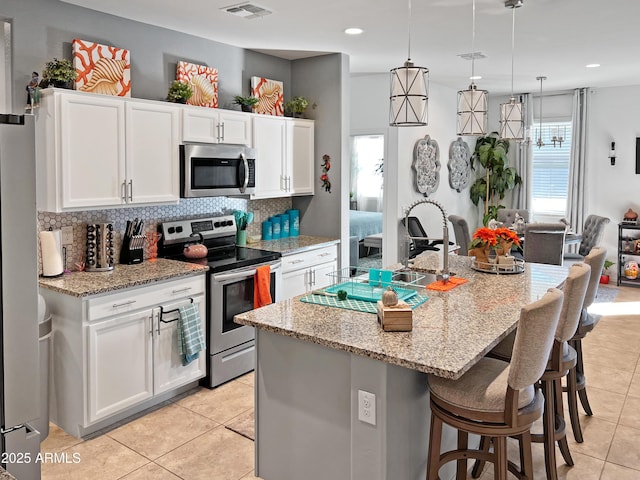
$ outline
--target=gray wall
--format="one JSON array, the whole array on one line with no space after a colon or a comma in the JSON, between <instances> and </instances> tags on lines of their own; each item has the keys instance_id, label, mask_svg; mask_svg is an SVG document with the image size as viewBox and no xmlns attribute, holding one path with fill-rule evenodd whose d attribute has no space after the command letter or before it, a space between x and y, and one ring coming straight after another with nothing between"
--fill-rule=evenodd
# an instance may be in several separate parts
<instances>
[{"instance_id":1,"label":"gray wall","mask_svg":"<svg viewBox=\"0 0 640 480\"><path fill-rule=\"evenodd\" d=\"M78 38L128 49L131 53L132 97L156 100L164 99L170 83L174 78L177 60L184 60L217 68L219 72L219 107L224 108L238 108L230 103L234 95L249 94L249 80L251 76L258 75L284 82L285 99L290 97L291 79L291 62L286 60L178 32L133 21L53 0L3 0L0 4L0 18L9 18L13 23L13 45L14 49L13 70L13 111L22 112L26 98L25 87L29 82L32 70L41 72L46 62L54 57L71 59L71 40Z\"/></svg>"}]
</instances>

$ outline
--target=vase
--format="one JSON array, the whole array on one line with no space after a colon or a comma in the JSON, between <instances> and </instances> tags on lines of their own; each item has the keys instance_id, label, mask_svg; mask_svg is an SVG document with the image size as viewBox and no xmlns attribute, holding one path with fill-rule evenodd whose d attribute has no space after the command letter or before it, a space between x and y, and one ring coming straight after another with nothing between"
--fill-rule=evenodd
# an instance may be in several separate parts
<instances>
[{"instance_id":1,"label":"vase","mask_svg":"<svg viewBox=\"0 0 640 480\"><path fill-rule=\"evenodd\" d=\"M252 111L252 106L250 105L241 105L241 111L249 113L253 112Z\"/></svg>"},{"instance_id":2,"label":"vase","mask_svg":"<svg viewBox=\"0 0 640 480\"><path fill-rule=\"evenodd\" d=\"M500 256L504 256L509 254L511 250L513 243L512 241L504 241L500 242L494 247L496 255Z\"/></svg>"},{"instance_id":3,"label":"vase","mask_svg":"<svg viewBox=\"0 0 640 480\"><path fill-rule=\"evenodd\" d=\"M237 230L236 235L236 245L241 246L242 246L246 245L247 237L247 230Z\"/></svg>"},{"instance_id":4,"label":"vase","mask_svg":"<svg viewBox=\"0 0 640 480\"><path fill-rule=\"evenodd\" d=\"M489 252L489 248L490 247L486 246L479 247L473 248L468 250L468 255L475 257L474 266L478 268L481 268L485 269L489 267L489 257L488 259Z\"/></svg>"}]
</instances>

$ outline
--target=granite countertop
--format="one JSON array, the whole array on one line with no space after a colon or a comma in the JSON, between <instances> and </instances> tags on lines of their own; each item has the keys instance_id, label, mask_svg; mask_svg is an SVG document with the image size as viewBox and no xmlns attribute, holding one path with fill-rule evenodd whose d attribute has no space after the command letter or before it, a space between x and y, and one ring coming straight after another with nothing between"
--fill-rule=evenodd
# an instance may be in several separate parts
<instances>
[{"instance_id":1,"label":"granite countertop","mask_svg":"<svg viewBox=\"0 0 640 480\"><path fill-rule=\"evenodd\" d=\"M547 289L562 283L568 270L564 267L538 264L526 264L524 273L495 275L472 270L470 257L450 255L450 270L469 281L446 292L424 290L430 299L413 311L413 330L409 332L384 332L378 323L376 315L302 302L297 297L235 316L236 323L254 326L263 330L303 340L447 378L457 379L461 376L504 337L516 327L521 307L543 296ZM418 270L431 268L427 261L417 257L413 267Z\"/></svg>"},{"instance_id":2,"label":"granite countertop","mask_svg":"<svg viewBox=\"0 0 640 480\"><path fill-rule=\"evenodd\" d=\"M200 274L208 270L208 266L173 260L158 258L155 262L146 261L142 263L133 265L117 264L112 271L104 272L73 272L54 278L48 278L40 277L38 286L73 296L80 297L110 292L135 286L147 284L157 281Z\"/></svg>"},{"instance_id":3,"label":"granite countertop","mask_svg":"<svg viewBox=\"0 0 640 480\"><path fill-rule=\"evenodd\" d=\"M270 240L263 240L253 243L249 243L245 246L251 248L279 252L283 255L298 253L305 250L339 243L339 239L335 238L301 235L297 237L290 237L282 239Z\"/></svg>"},{"instance_id":4,"label":"granite countertop","mask_svg":"<svg viewBox=\"0 0 640 480\"><path fill-rule=\"evenodd\" d=\"M1 466L0 468L0 480L16 480L14 476L7 472Z\"/></svg>"}]
</instances>

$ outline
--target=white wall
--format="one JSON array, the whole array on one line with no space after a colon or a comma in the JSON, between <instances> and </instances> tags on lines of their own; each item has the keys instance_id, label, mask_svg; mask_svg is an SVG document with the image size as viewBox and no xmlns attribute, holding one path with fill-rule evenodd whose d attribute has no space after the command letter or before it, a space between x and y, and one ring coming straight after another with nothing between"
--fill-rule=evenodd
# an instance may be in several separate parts
<instances>
[{"instance_id":1,"label":"white wall","mask_svg":"<svg viewBox=\"0 0 640 480\"><path fill-rule=\"evenodd\" d=\"M412 168L414 144L428 134L438 142L440 150L440 182L437 191L428 198L441 202L448 214L456 214L466 217L472 231L477 226L478 210L469 200L469 187L458 193L449 186L448 173L449 146L456 138L456 113L457 91L434 83L430 83L428 127L388 127L389 90L389 74L383 74L351 76L351 133L385 133L386 137L383 238L383 265L389 265L402 259L403 247L402 243L403 233L400 226L405 210L412 202L425 197L415 190ZM429 236L441 239L443 230L442 216L437 208L431 205L420 205L411 212L419 217ZM472 150L475 143L474 138L465 138ZM453 230L447 221L450 237L454 239Z\"/></svg>"}]
</instances>

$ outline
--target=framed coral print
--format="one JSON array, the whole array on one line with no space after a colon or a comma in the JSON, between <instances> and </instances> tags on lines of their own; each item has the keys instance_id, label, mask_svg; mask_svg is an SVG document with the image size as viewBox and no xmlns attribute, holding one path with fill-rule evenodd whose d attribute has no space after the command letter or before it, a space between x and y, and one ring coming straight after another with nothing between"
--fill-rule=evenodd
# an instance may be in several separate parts
<instances>
[{"instance_id":1,"label":"framed coral print","mask_svg":"<svg viewBox=\"0 0 640 480\"><path fill-rule=\"evenodd\" d=\"M182 61L177 62L176 76L176 80L189 83L192 89L193 93L192 97L187 100L187 104L205 107L214 108L218 108L218 70L215 68Z\"/></svg>"},{"instance_id":2,"label":"framed coral print","mask_svg":"<svg viewBox=\"0 0 640 480\"><path fill-rule=\"evenodd\" d=\"M254 112L261 114L279 116L284 116L283 82L267 79L263 77L251 77L251 95L257 98L258 102L254 107Z\"/></svg>"},{"instance_id":3,"label":"framed coral print","mask_svg":"<svg viewBox=\"0 0 640 480\"><path fill-rule=\"evenodd\" d=\"M129 50L82 40L74 38L72 46L73 65L77 73L74 89L81 91L114 96L130 97L131 93L130 66L130 54Z\"/></svg>"}]
</instances>

